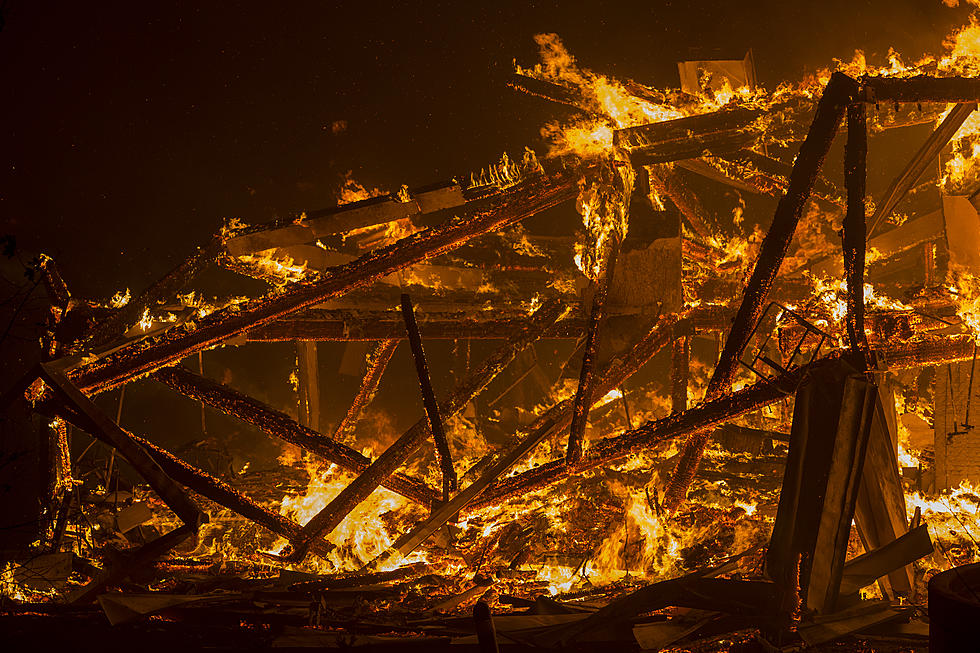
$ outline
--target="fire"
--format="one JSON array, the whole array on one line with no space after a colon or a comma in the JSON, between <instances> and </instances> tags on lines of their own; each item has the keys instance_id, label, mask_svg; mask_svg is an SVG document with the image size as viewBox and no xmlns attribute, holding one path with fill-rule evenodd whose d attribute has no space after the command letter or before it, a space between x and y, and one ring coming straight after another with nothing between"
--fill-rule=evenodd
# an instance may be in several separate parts
<instances>
[{"instance_id":1,"label":"fire","mask_svg":"<svg viewBox=\"0 0 980 653\"><path fill-rule=\"evenodd\" d=\"M287 255L281 258L276 258L276 249L268 249L256 253L239 256L238 260L253 269L261 276L275 279L280 285L302 281L308 277L307 261L297 264L292 257Z\"/></svg>"},{"instance_id":2,"label":"fire","mask_svg":"<svg viewBox=\"0 0 980 653\"><path fill-rule=\"evenodd\" d=\"M317 561L311 557L306 564L319 571L341 570L350 571L356 570L386 551L401 532L396 526L403 520L409 521L416 511L408 499L380 487L355 509L326 539L336 547L325 561ZM324 467L307 461L306 469L309 474L310 481L303 494L283 496L279 513L304 525L342 491L353 478L335 465ZM281 538L273 545L273 552L280 553L288 542ZM416 562L425 559L421 553L408 558L408 562ZM389 521L393 515L398 515L398 522Z\"/></svg>"}]
</instances>

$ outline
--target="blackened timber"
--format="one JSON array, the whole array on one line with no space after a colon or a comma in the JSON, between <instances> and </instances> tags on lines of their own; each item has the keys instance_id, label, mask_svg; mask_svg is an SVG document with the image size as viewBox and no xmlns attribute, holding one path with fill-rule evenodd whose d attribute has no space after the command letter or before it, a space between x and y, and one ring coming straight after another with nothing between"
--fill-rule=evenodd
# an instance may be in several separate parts
<instances>
[{"instance_id":1,"label":"blackened timber","mask_svg":"<svg viewBox=\"0 0 980 653\"><path fill-rule=\"evenodd\" d=\"M725 110L658 122L616 130L614 134L614 144L620 147L633 148L657 146L673 142L688 140L696 136L701 137L711 134L746 131L755 131L754 122L765 114L760 110L740 109Z\"/></svg>"},{"instance_id":2,"label":"blackened timber","mask_svg":"<svg viewBox=\"0 0 980 653\"><path fill-rule=\"evenodd\" d=\"M847 309L846 324L850 348L855 351L868 349L864 323L864 276L867 232L865 211L866 167L868 146L867 137L867 109L864 104L854 103L847 106L847 140L845 146L844 176L847 195L847 207L843 223L842 243L847 291L846 305Z\"/></svg>"},{"instance_id":3,"label":"blackened timber","mask_svg":"<svg viewBox=\"0 0 980 653\"><path fill-rule=\"evenodd\" d=\"M564 459L557 459L498 482L486 490L470 507L475 510L547 487L573 475L577 475L673 439L722 424L738 416L752 412L782 400L793 393L805 375L837 359L829 357L783 373L770 380L763 380L740 390L726 394L712 401L707 401L685 411L662 419L648 422L637 428L595 443L579 463L573 466L566 465Z\"/></svg>"},{"instance_id":4,"label":"blackened timber","mask_svg":"<svg viewBox=\"0 0 980 653\"><path fill-rule=\"evenodd\" d=\"M957 104L930 135L902 171L890 184L870 221L869 231L872 235L885 219L890 216L900 201L918 181L929 165L936 160L942 150L977 107L976 102L966 104Z\"/></svg>"},{"instance_id":5,"label":"blackened timber","mask_svg":"<svg viewBox=\"0 0 980 653\"><path fill-rule=\"evenodd\" d=\"M758 257L718 363L708 384L705 397L709 401L714 400L729 390L740 360L765 306L771 287L785 256L820 169L844 116L845 109L858 92L857 81L839 72L833 74L818 104L811 128L798 153L787 192L779 201L770 227L762 243ZM665 494L665 507L672 511L685 499L687 489L694 477L709 437L708 432L697 432L690 436L684 446L682 455Z\"/></svg>"},{"instance_id":6,"label":"blackened timber","mask_svg":"<svg viewBox=\"0 0 980 653\"><path fill-rule=\"evenodd\" d=\"M137 343L97 361L81 365L69 374L83 392L96 393L104 391L252 329L338 296L431 257L448 252L475 237L499 230L576 196L580 170L566 170L554 175L534 177L515 188L472 201L452 212L456 217L400 240L389 246L370 252L350 263L332 268L315 284L295 283L286 291L214 313L199 320L193 330L172 329L151 344Z\"/></svg>"},{"instance_id":7,"label":"blackened timber","mask_svg":"<svg viewBox=\"0 0 980 653\"><path fill-rule=\"evenodd\" d=\"M409 294L401 294L401 308L420 386L424 407L434 442L437 460L440 467L443 484L443 501L448 501L452 494L458 488L458 480L453 465L452 458L435 394L433 389L419 329L415 317L414 310Z\"/></svg>"},{"instance_id":8,"label":"blackened timber","mask_svg":"<svg viewBox=\"0 0 980 653\"><path fill-rule=\"evenodd\" d=\"M690 373L690 333L678 330L674 333L674 340L672 344L671 369L671 413L678 413L687 409L688 395L688 389Z\"/></svg>"},{"instance_id":9,"label":"blackened timber","mask_svg":"<svg viewBox=\"0 0 980 653\"><path fill-rule=\"evenodd\" d=\"M399 339L386 339L381 341L369 355L367 368L358 391L345 416L334 433L333 440L340 443L344 443L353 438L356 426L364 410L374 397L382 377L399 343Z\"/></svg>"},{"instance_id":10,"label":"blackened timber","mask_svg":"<svg viewBox=\"0 0 980 653\"><path fill-rule=\"evenodd\" d=\"M51 387L62 402L71 409L71 413L65 416L77 426L112 447L124 457L167 505L192 531L196 532L200 524L208 521L208 517L187 494L169 477L143 448L125 431L114 422L96 405L79 390L51 363L41 364L43 380Z\"/></svg>"},{"instance_id":11,"label":"blackened timber","mask_svg":"<svg viewBox=\"0 0 980 653\"><path fill-rule=\"evenodd\" d=\"M203 470L194 467L162 448L136 435L131 434L134 440L144 448L167 474L177 482L196 493L266 529L273 533L287 539L295 536L301 528L299 524L278 513L265 508L227 483ZM314 553L324 554L328 552L327 547L313 548Z\"/></svg>"},{"instance_id":12,"label":"blackened timber","mask_svg":"<svg viewBox=\"0 0 980 653\"><path fill-rule=\"evenodd\" d=\"M311 452L345 469L356 473L367 469L372 461L359 452L307 427L302 426L289 416L231 388L200 376L181 366L160 369L151 377L193 400L199 401L281 439ZM385 480L385 486L393 491L427 506L441 495L423 483L396 473Z\"/></svg>"},{"instance_id":13,"label":"blackened timber","mask_svg":"<svg viewBox=\"0 0 980 653\"><path fill-rule=\"evenodd\" d=\"M420 448L428 436L427 421L424 417L418 421L383 452L377 459L307 523L299 535L292 540L293 552L289 559L302 559L313 541L330 533L363 501L411 455ZM440 413L448 418L452 417L477 396L522 351L541 336L547 325L560 318L565 309L556 303L547 303L539 307L527 328L517 334L503 346L490 355L477 369L459 384L452 391L440 404Z\"/></svg>"},{"instance_id":14,"label":"blackened timber","mask_svg":"<svg viewBox=\"0 0 980 653\"><path fill-rule=\"evenodd\" d=\"M194 253L126 304L112 313L92 329L88 345L96 347L101 346L122 335L129 327L138 322L146 309L151 309L159 303L173 300L179 291L217 258L223 246L219 238L214 238L203 247L198 248Z\"/></svg>"},{"instance_id":15,"label":"blackened timber","mask_svg":"<svg viewBox=\"0 0 980 653\"><path fill-rule=\"evenodd\" d=\"M960 77L935 77L928 74L908 77L874 77L866 76L859 79L865 91L859 99L871 103L887 102L938 103L973 103L980 100L980 79Z\"/></svg>"},{"instance_id":16,"label":"blackened timber","mask_svg":"<svg viewBox=\"0 0 980 653\"><path fill-rule=\"evenodd\" d=\"M566 458L571 463L581 458L583 450L583 442L589 411L593 403L595 367L595 360L598 352L601 328L604 321L607 295L613 280L619 245L615 240L609 246L603 267L603 276L595 286L580 372L579 381L574 399L574 404L567 445Z\"/></svg>"}]
</instances>

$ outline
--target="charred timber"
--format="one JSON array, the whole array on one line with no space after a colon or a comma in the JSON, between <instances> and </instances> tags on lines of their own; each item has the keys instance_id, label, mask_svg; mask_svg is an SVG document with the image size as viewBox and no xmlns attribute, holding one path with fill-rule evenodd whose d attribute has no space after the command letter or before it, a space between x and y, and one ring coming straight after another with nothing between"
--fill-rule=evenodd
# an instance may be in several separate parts
<instances>
[{"instance_id":1,"label":"charred timber","mask_svg":"<svg viewBox=\"0 0 980 653\"><path fill-rule=\"evenodd\" d=\"M729 389L741 356L760 317L777 273L783 261L817 176L844 116L846 106L854 99L858 92L858 82L841 73L834 73L818 104L812 126L797 156L787 193L779 201L770 227L762 243L757 260L720 358L707 387L706 399L710 401L718 398ZM705 431L691 434L684 446L683 453L665 495L665 507L672 511L684 500L687 488L693 479L709 437Z\"/></svg>"},{"instance_id":2,"label":"charred timber","mask_svg":"<svg viewBox=\"0 0 980 653\"><path fill-rule=\"evenodd\" d=\"M352 439L357 425L364 410L374 397L383 375L399 343L399 339L386 339L381 341L368 357L368 366L357 394L344 418L334 433L333 440L339 443L344 443Z\"/></svg>"},{"instance_id":3,"label":"charred timber","mask_svg":"<svg viewBox=\"0 0 980 653\"><path fill-rule=\"evenodd\" d=\"M847 206L843 224L842 242L847 293L846 302L846 324L850 348L854 351L867 351L864 315L864 276L867 232L865 211L866 175L866 166L868 146L867 133L867 109L864 104L854 103L847 106L847 137L844 156L844 173L847 196Z\"/></svg>"},{"instance_id":4,"label":"charred timber","mask_svg":"<svg viewBox=\"0 0 980 653\"><path fill-rule=\"evenodd\" d=\"M690 333L680 329L675 329L671 355L671 413L678 413L687 409L689 379L690 373Z\"/></svg>"},{"instance_id":5,"label":"charred timber","mask_svg":"<svg viewBox=\"0 0 980 653\"><path fill-rule=\"evenodd\" d=\"M99 347L121 336L129 327L138 322L146 309L152 309L159 303L174 299L175 295L218 257L222 246L220 239L215 238L178 265L163 277L144 290L140 295L112 313L105 319L94 327L87 344L93 347Z\"/></svg>"},{"instance_id":6,"label":"charred timber","mask_svg":"<svg viewBox=\"0 0 980 653\"><path fill-rule=\"evenodd\" d=\"M338 296L431 257L450 251L470 239L505 227L576 196L579 170L566 170L552 176L542 176L528 180L514 189L495 193L488 197L468 203L453 213L457 216L437 226L426 229L391 245L369 253L350 263L333 268L316 284L295 284L288 290L276 295L251 301L241 307L222 310L201 319L193 330L173 329L152 343L137 343L94 363L83 364L72 372L71 378L86 393L96 393L104 391L252 329Z\"/></svg>"},{"instance_id":7,"label":"charred timber","mask_svg":"<svg viewBox=\"0 0 980 653\"><path fill-rule=\"evenodd\" d=\"M200 469L195 468L166 450L134 434L132 438L145 449L168 475L181 485L279 536L287 539L295 536L300 530L300 525L284 516L265 508L227 483ZM328 547L321 547L313 551L319 555L325 555L328 551Z\"/></svg>"},{"instance_id":8,"label":"charred timber","mask_svg":"<svg viewBox=\"0 0 980 653\"><path fill-rule=\"evenodd\" d=\"M358 473L368 468L372 461L359 452L307 427L301 425L289 416L228 387L200 376L181 366L160 369L151 376L156 380L192 399L212 407L281 439L316 454L348 471ZM421 482L402 475L395 474L385 480L385 486L391 490L426 506L439 498L439 494Z\"/></svg>"},{"instance_id":9,"label":"charred timber","mask_svg":"<svg viewBox=\"0 0 980 653\"><path fill-rule=\"evenodd\" d=\"M890 102L899 102L974 103L980 100L980 79L959 77L936 77L928 75L906 77L862 77L860 81L864 89L861 100L869 103Z\"/></svg>"},{"instance_id":10,"label":"charred timber","mask_svg":"<svg viewBox=\"0 0 980 653\"><path fill-rule=\"evenodd\" d=\"M43 255L40 258L40 266L41 278L48 295L54 306L62 310L66 309L71 297L69 290L54 259Z\"/></svg>"},{"instance_id":11,"label":"charred timber","mask_svg":"<svg viewBox=\"0 0 980 653\"><path fill-rule=\"evenodd\" d=\"M594 393L595 361L599 349L600 334L605 315L608 293L614 277L619 244L614 238L608 249L602 277L596 285L596 291L593 297L578 384L575 395L566 453L567 461L574 462L581 458L583 451L583 441L590 408L594 402L593 397Z\"/></svg>"},{"instance_id":12,"label":"charred timber","mask_svg":"<svg viewBox=\"0 0 980 653\"><path fill-rule=\"evenodd\" d=\"M402 294L401 299L401 308L420 386L424 407L433 439L437 461L440 467L443 485L443 501L448 501L459 485L453 464L448 442L438 404L432 385L422 342L412 303L409 294Z\"/></svg>"},{"instance_id":13,"label":"charred timber","mask_svg":"<svg viewBox=\"0 0 980 653\"><path fill-rule=\"evenodd\" d=\"M428 437L427 420L423 417L383 452L377 459L307 523L297 537L292 540L293 551L289 557L292 561L302 559L313 541L329 534L363 501L410 456L419 449ZM440 414L450 418L476 397L496 376L512 362L517 355L540 337L547 325L560 318L565 309L553 301L540 307L527 327L486 359L481 366L459 384L439 405Z\"/></svg>"},{"instance_id":14,"label":"charred timber","mask_svg":"<svg viewBox=\"0 0 980 653\"><path fill-rule=\"evenodd\" d=\"M622 435L603 439L591 447L587 456L573 466L566 465L563 459L554 460L499 482L489 488L471 506L471 511L494 505L513 497L542 489L573 475L578 475L678 437L717 426L738 416L755 411L786 398L793 393L808 372L826 364L835 358L829 357L786 372L770 380L765 380L665 418L647 423Z\"/></svg>"}]
</instances>

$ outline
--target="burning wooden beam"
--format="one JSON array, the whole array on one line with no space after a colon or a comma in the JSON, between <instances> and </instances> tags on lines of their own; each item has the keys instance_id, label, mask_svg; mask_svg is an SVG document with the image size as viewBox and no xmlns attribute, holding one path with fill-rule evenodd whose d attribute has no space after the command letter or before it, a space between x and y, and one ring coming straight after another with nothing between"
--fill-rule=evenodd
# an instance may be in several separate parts
<instances>
[{"instance_id":1,"label":"burning wooden beam","mask_svg":"<svg viewBox=\"0 0 980 653\"><path fill-rule=\"evenodd\" d=\"M601 279L593 286L595 290L593 297L580 371L579 381L574 399L572 417L567 445L566 457L569 463L573 463L581 458L583 451L583 442L589 411L594 401L594 389L595 359L598 352L600 332L605 315L605 305L614 274L619 243L614 241L608 247Z\"/></svg>"},{"instance_id":2,"label":"burning wooden beam","mask_svg":"<svg viewBox=\"0 0 980 653\"><path fill-rule=\"evenodd\" d=\"M286 539L293 537L300 531L301 526L288 518L262 506L227 483L203 470L193 467L168 451L139 436L131 434L132 438L144 448L167 474L177 482L196 493L266 529ZM331 548L321 541L314 544L312 551L318 555L326 555Z\"/></svg>"},{"instance_id":3,"label":"burning wooden beam","mask_svg":"<svg viewBox=\"0 0 980 653\"><path fill-rule=\"evenodd\" d=\"M667 164L654 164L646 167L649 176L651 188L671 201L695 232L705 240L719 233L719 229L704 207L697 195L693 193L678 173Z\"/></svg>"},{"instance_id":4,"label":"burning wooden beam","mask_svg":"<svg viewBox=\"0 0 980 653\"><path fill-rule=\"evenodd\" d=\"M864 322L864 276L867 232L865 210L867 143L867 122L866 105L853 103L847 106L847 139L845 147L844 177L847 194L847 207L844 219L842 236L845 277L847 285L847 309L846 322L850 348L855 351L867 351L867 341Z\"/></svg>"},{"instance_id":5,"label":"burning wooden beam","mask_svg":"<svg viewBox=\"0 0 980 653\"><path fill-rule=\"evenodd\" d=\"M443 501L448 501L459 485L453 465L452 458L435 394L433 390L421 338L409 294L402 294L401 299L401 308L421 390L424 407L435 446L436 456L441 471L443 484Z\"/></svg>"},{"instance_id":6,"label":"burning wooden beam","mask_svg":"<svg viewBox=\"0 0 980 653\"><path fill-rule=\"evenodd\" d=\"M299 405L299 420L301 425L315 431L320 432L320 397L319 374L319 359L316 341L297 341L296 346Z\"/></svg>"},{"instance_id":7,"label":"burning wooden beam","mask_svg":"<svg viewBox=\"0 0 980 653\"><path fill-rule=\"evenodd\" d=\"M709 382L706 394L707 401L714 400L729 390L741 356L756 326L779 268L783 261L819 170L843 119L846 107L859 91L857 82L841 73L834 73L818 104L812 126L797 156L787 193L780 199L771 225L762 243L757 260L720 358ZM689 437L665 495L665 507L672 511L685 499L687 489L693 479L709 437L708 432L696 432Z\"/></svg>"},{"instance_id":8,"label":"burning wooden beam","mask_svg":"<svg viewBox=\"0 0 980 653\"><path fill-rule=\"evenodd\" d=\"M512 189L469 202L454 213L458 216L378 250L368 253L349 264L333 268L316 284L294 284L289 290L230 309L222 310L200 319L194 330L172 329L151 345L138 343L91 363L81 364L68 375L79 388L88 393L102 392L254 328L271 322L344 293L431 257L450 251L473 238L500 229L574 197L577 191L576 184L580 170L566 170L551 176L534 177Z\"/></svg>"},{"instance_id":9,"label":"burning wooden beam","mask_svg":"<svg viewBox=\"0 0 980 653\"><path fill-rule=\"evenodd\" d=\"M129 327L138 322L145 311L154 307L159 303L173 299L177 292L215 260L221 251L222 245L220 238L214 238L203 247L198 248L193 254L125 305L115 311L93 328L86 345L90 347L99 347L121 336Z\"/></svg>"},{"instance_id":10,"label":"burning wooden beam","mask_svg":"<svg viewBox=\"0 0 980 653\"><path fill-rule=\"evenodd\" d=\"M290 559L302 559L313 541L330 533L359 504L364 500L412 454L420 448L428 436L427 420L422 418L385 450L375 461L305 525L301 533L292 541L293 549ZM440 414L450 417L454 415L477 396L518 354L541 336L548 324L558 320L565 309L554 302L539 307L528 327L514 336L508 343L489 356L484 363L439 403Z\"/></svg>"},{"instance_id":11,"label":"burning wooden beam","mask_svg":"<svg viewBox=\"0 0 980 653\"><path fill-rule=\"evenodd\" d=\"M595 115L582 100L582 95L580 91L563 85L538 79L518 73L513 73L506 82L508 86L526 94L569 107L588 116Z\"/></svg>"},{"instance_id":12,"label":"burning wooden beam","mask_svg":"<svg viewBox=\"0 0 980 653\"><path fill-rule=\"evenodd\" d=\"M885 219L891 215L897 205L907 193L918 181L927 168L937 157L976 108L976 103L957 104L930 135L898 176L892 181L878 205L870 221L869 234L873 235Z\"/></svg>"},{"instance_id":13,"label":"burning wooden beam","mask_svg":"<svg viewBox=\"0 0 980 653\"><path fill-rule=\"evenodd\" d=\"M195 374L184 367L177 366L159 370L152 375L155 380L192 399L212 407L281 439L316 454L346 470L358 473L371 466L371 460L359 452L307 427L302 426L289 416L228 387ZM440 495L420 481L396 473L385 480L385 486L391 490L427 506Z\"/></svg>"},{"instance_id":14,"label":"burning wooden beam","mask_svg":"<svg viewBox=\"0 0 980 653\"><path fill-rule=\"evenodd\" d=\"M49 297L58 309L65 310L71 298L71 295L67 286L54 259L45 255L41 255L39 268L41 273L41 279L47 292Z\"/></svg>"},{"instance_id":15,"label":"burning wooden beam","mask_svg":"<svg viewBox=\"0 0 980 653\"><path fill-rule=\"evenodd\" d=\"M385 339L378 343L377 347L368 355L368 365L357 394L344 418L338 426L333 436L333 440L340 443L346 443L352 439L357 424L364 410L374 397L383 375L399 343L399 339Z\"/></svg>"},{"instance_id":16,"label":"burning wooden beam","mask_svg":"<svg viewBox=\"0 0 980 653\"><path fill-rule=\"evenodd\" d=\"M973 335L957 334L948 336L922 336L903 342L892 342L875 349L879 362L889 369L894 370L969 360L974 356L975 342Z\"/></svg>"}]
</instances>

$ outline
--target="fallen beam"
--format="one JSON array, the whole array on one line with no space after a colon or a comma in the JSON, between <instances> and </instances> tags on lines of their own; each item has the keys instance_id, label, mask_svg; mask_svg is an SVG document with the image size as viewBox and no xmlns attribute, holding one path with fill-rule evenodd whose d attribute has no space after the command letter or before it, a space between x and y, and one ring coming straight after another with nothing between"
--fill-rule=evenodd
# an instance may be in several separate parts
<instances>
[{"instance_id":1,"label":"fallen beam","mask_svg":"<svg viewBox=\"0 0 980 653\"><path fill-rule=\"evenodd\" d=\"M841 73L834 73L827 85L817 107L812 126L797 156L787 192L779 201L770 227L763 241L751 276L744 291L742 301L726 340L724 350L708 384L705 396L708 401L716 399L728 390L738 367L738 362L760 318L773 283L785 256L820 169L844 116L845 108L858 92L858 82ZM695 475L709 437L708 432L696 432L689 437L665 494L664 506L670 511L676 508L685 500L687 489Z\"/></svg>"},{"instance_id":2,"label":"fallen beam","mask_svg":"<svg viewBox=\"0 0 980 653\"><path fill-rule=\"evenodd\" d=\"M270 407L229 387L200 376L181 366L160 369L152 375L154 379L189 398L212 407L281 439L316 454L348 471L358 473L370 467L371 460L359 452L307 427L300 425L288 415ZM385 487L427 507L441 496L422 482L403 475L395 474L385 480Z\"/></svg>"},{"instance_id":3,"label":"fallen beam","mask_svg":"<svg viewBox=\"0 0 980 653\"><path fill-rule=\"evenodd\" d=\"M554 175L535 177L512 189L469 202L458 210L450 210L445 222L403 239L387 247L368 253L348 264L333 268L316 284L294 284L286 291L214 313L199 320L193 330L173 329L158 338L154 344L137 343L93 362L79 364L68 376L85 393L100 393L252 329L338 296L431 257L450 251L473 238L505 227L576 196L576 182L581 170L567 170Z\"/></svg>"},{"instance_id":4,"label":"fallen beam","mask_svg":"<svg viewBox=\"0 0 980 653\"><path fill-rule=\"evenodd\" d=\"M401 295L401 308L420 386L425 411L435 447L436 457L441 471L443 486L443 501L448 501L452 494L458 488L458 480L452 462L452 458L435 394L432 386L422 342L410 297L407 293Z\"/></svg>"}]
</instances>

